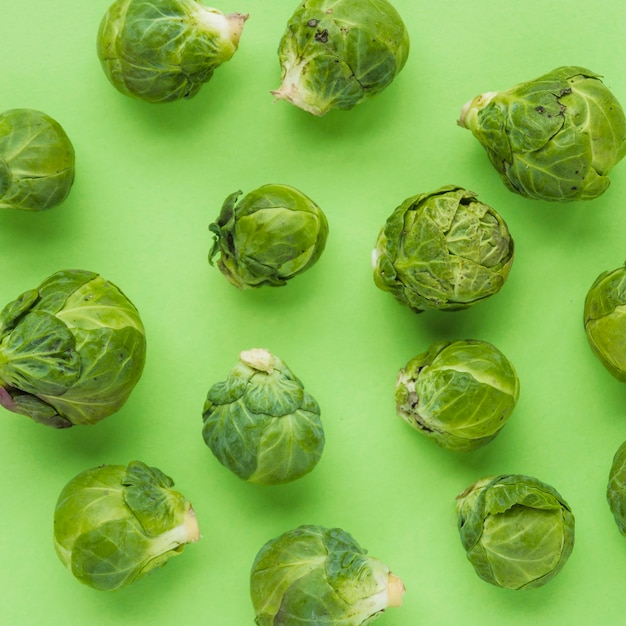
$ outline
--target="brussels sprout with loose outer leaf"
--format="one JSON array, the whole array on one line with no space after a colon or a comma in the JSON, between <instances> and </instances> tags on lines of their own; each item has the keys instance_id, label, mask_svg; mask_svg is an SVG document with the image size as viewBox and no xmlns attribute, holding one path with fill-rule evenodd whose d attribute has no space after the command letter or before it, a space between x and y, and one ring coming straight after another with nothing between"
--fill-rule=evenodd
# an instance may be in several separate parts
<instances>
[{"instance_id":1,"label":"brussels sprout with loose outer leaf","mask_svg":"<svg viewBox=\"0 0 626 626\"><path fill-rule=\"evenodd\" d=\"M622 382L626 382L626 267L622 266L612 271L605 272L599 275L587 293L584 306L584 328L590 345L593 352L612 375Z\"/></svg>"},{"instance_id":2,"label":"brussels sprout with loose outer leaf","mask_svg":"<svg viewBox=\"0 0 626 626\"><path fill-rule=\"evenodd\" d=\"M320 116L334 108L346 110L381 92L390 84L406 63L410 48L408 32L398 12L387 0L304 0L299 6L289 21L279 46L279 57L282 73L282 84L271 94L315 115Z\"/></svg>"},{"instance_id":3,"label":"brussels sprout with loose outer leaf","mask_svg":"<svg viewBox=\"0 0 626 626\"><path fill-rule=\"evenodd\" d=\"M425 352L415 357L399 372L395 392L397 414L419 432L435 440L441 447L458 451L474 450L488 443L500 432L515 407L519 394L519 381L513 366L499 350L489 343L477 340L437 341Z\"/></svg>"},{"instance_id":4,"label":"brussels sprout with loose outer leaf","mask_svg":"<svg viewBox=\"0 0 626 626\"><path fill-rule=\"evenodd\" d=\"M57 206L67 198L75 178L75 154L71 141L59 123L44 113L33 109L13 109L0 114L0 208L8 208L35 211L45 210Z\"/></svg>"},{"instance_id":5,"label":"brussels sprout with loose outer leaf","mask_svg":"<svg viewBox=\"0 0 626 626\"><path fill-rule=\"evenodd\" d=\"M610 509L613 514L616 524L621 534L626 536L626 441L618 449L614 456L610 470L607 488L607 499Z\"/></svg>"},{"instance_id":6,"label":"brussels sprout with loose outer leaf","mask_svg":"<svg viewBox=\"0 0 626 626\"><path fill-rule=\"evenodd\" d=\"M344 530L311 525L303 525L267 542L258 553L253 564L250 579L250 592L258 626L298 626L308 624L319 626L359 626L374 621L387 607L400 607L405 589L401 580L381 561L372 557Z\"/></svg>"},{"instance_id":7,"label":"brussels sprout with loose outer leaf","mask_svg":"<svg viewBox=\"0 0 626 626\"><path fill-rule=\"evenodd\" d=\"M126 465L104 465L81 472L67 484L59 495L54 514L54 546L61 561L80 582L102 591L115 590L130 584L165 564L170 558L181 553L187 543L197 541L200 535L197 520L192 507L182 494L174 489L174 482L157 468L148 466L138 460Z\"/></svg>"},{"instance_id":8,"label":"brussels sprout with loose outer leaf","mask_svg":"<svg viewBox=\"0 0 626 626\"><path fill-rule=\"evenodd\" d=\"M28 290L0 311L0 404L9 410L31 417L34 421L57 428L96 423L121 408L140 378L145 360L145 332L136 308L116 286L95 273L82 270L67 270L54 273L36 288Z\"/></svg>"},{"instance_id":9,"label":"brussels sprout with loose outer leaf","mask_svg":"<svg viewBox=\"0 0 626 626\"><path fill-rule=\"evenodd\" d=\"M486 150L491 162L508 188L512 191L529 198L560 202L592 199L603 193L609 185L609 172L626 155L626 117L620 104L598 75L581 67L567 66L558 68L536 79L522 83L504 92L488 92L478 96L464 106L458 124L470 130Z\"/></svg>"},{"instance_id":10,"label":"brussels sprout with loose outer leaf","mask_svg":"<svg viewBox=\"0 0 626 626\"><path fill-rule=\"evenodd\" d=\"M237 49L244 24L248 16L239 13L225 14L196 0L115 0L102 19L97 38L97 53L106 76L121 93L152 103L164 103L195 96L202 86L212 77L214 70L233 56Z\"/></svg>"},{"instance_id":11,"label":"brussels sprout with loose outer leaf","mask_svg":"<svg viewBox=\"0 0 626 626\"><path fill-rule=\"evenodd\" d=\"M286 185L268 184L248 193L238 202L241 190L226 197L218 219L208 227L215 237L209 256L209 263L219 253L217 265L220 270L232 284L240 288L259 287L264 285L281 286L313 265L320 257L325 247L328 233L328 223L322 210L308 197L296 189Z\"/></svg>"},{"instance_id":12,"label":"brussels sprout with loose outer leaf","mask_svg":"<svg viewBox=\"0 0 626 626\"><path fill-rule=\"evenodd\" d=\"M208 393L203 410L203 437L206 444L220 462L242 479L255 483L270 485L288 482L300 478L312 470L320 460L324 445L324 434L320 418L320 407L283 361L265 349L252 349L240 353L238 363L230 372L227 379L212 386Z\"/></svg>"},{"instance_id":13,"label":"brussels sprout with loose outer leaf","mask_svg":"<svg viewBox=\"0 0 626 626\"><path fill-rule=\"evenodd\" d=\"M512 474L480 479L457 497L458 526L463 546L471 563L479 577L496 586L517 590L541 587L554 577L563 567L572 552L574 541L574 517L569 506L554 488L532 477Z\"/></svg>"},{"instance_id":14,"label":"brussels sprout with loose outer leaf","mask_svg":"<svg viewBox=\"0 0 626 626\"><path fill-rule=\"evenodd\" d=\"M435 309L454 311L465 308L498 292L505 282L513 262L514 245L506 223L494 209L478 200L475 193L456 186L445 186L433 192L410 197L394 210L379 235L372 256L375 283L381 289L389 292L399 301L417 312Z\"/></svg>"}]
</instances>

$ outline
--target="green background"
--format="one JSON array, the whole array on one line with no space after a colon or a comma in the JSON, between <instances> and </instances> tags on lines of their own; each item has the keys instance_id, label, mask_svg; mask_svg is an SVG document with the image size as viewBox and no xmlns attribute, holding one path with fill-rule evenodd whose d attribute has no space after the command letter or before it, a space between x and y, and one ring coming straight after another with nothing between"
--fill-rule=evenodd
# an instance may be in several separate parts
<instances>
[{"instance_id":1,"label":"green background","mask_svg":"<svg viewBox=\"0 0 626 626\"><path fill-rule=\"evenodd\" d=\"M507 88L562 65L581 65L601 74L618 99L626 103L624 61L626 6L621 0L573 5L570 0L394 2L409 29L412 45L408 63L387 91L354 109L316 118L269 95L280 84L277 45L295 0L223 0L218 9L250 13L238 51L193 100L153 106L119 94L106 80L95 54L95 37L107 0L5 2L0 11L0 108L36 107L58 120L75 144L77 180L66 203L41 215L4 210L0 215L0 296L3 305L59 269L78 268L97 271L123 289L141 313L147 331L148 355L144 376L122 410L96 426L55 431L3 410L0 425L0 559L0 624L170 624L239 626L254 623L247 578L256 552L269 539L304 522L342 527L404 579L407 590L402 608L387 611L377 625L620 624L626 611L626 540L618 533L604 496L612 456L626 436L625 386L611 377L590 352L581 323L585 293L598 274L621 265L626 257L626 162L614 168L611 188L597 200L560 205L519 198L504 187L477 141L455 123L462 105L480 92ZM52 515L59 491L74 474L102 463L126 463L135 458L162 469L194 504L203 537L160 570L121 592L99 593L76 582L58 561L52 545ZM516 242L516 260L502 292L464 312L415 314L373 285L369 253L386 218L405 198L446 184L465 185L504 216ZM209 386L225 377L242 349L265 346L283 358L320 403L327 441L323 459L311 474L291 484L269 489L246 484L219 465L201 439L201 409ZM524 472L551 484L567 499L576 516L576 545L563 571L544 588L525 592L504 591L479 580L465 556L456 530L455 496L481 476ZM494 343L514 363L521 381L520 401L509 423L493 442L475 453L453 454L415 432L395 415L393 388L397 370L436 339L480 338ZM239 291L206 262L212 239L207 229L228 193L249 191L267 182L291 184L317 201L331 224L328 245L318 264L283 288Z\"/></svg>"}]
</instances>

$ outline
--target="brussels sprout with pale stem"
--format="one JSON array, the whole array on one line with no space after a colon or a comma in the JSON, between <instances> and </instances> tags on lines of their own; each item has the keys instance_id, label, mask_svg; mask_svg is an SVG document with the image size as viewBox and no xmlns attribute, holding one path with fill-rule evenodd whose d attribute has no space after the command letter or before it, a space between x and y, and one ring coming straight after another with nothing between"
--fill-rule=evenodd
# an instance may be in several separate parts
<instances>
[{"instance_id":1,"label":"brussels sprout with pale stem","mask_svg":"<svg viewBox=\"0 0 626 626\"><path fill-rule=\"evenodd\" d=\"M565 66L556 69L536 79L522 83L506 91L484 93L469 101L462 109L459 125L470 130L486 150L491 162L508 188L512 191L529 198L561 202L596 198L606 190L610 182L608 176L612 168L626 155L626 117L619 102L597 74L581 67Z\"/></svg>"},{"instance_id":2,"label":"brussels sprout with pale stem","mask_svg":"<svg viewBox=\"0 0 626 626\"><path fill-rule=\"evenodd\" d=\"M269 626L311 624L318 626L359 626L370 623L390 607L400 607L405 589L403 582L379 559L372 557L344 530L313 525L305 525L289 531L267 542L256 556L251 570L250 588L257 626Z\"/></svg>"}]
</instances>

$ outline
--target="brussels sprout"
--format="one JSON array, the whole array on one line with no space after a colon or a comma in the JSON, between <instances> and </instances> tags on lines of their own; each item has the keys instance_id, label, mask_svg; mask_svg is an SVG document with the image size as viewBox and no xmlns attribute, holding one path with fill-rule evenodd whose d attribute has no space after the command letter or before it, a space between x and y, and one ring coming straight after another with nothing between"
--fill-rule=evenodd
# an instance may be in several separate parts
<instances>
[{"instance_id":1,"label":"brussels sprout","mask_svg":"<svg viewBox=\"0 0 626 626\"><path fill-rule=\"evenodd\" d=\"M59 123L42 112L30 109L13 109L0 114L0 208L8 208L32 211L39 211L57 206L67 198L73 184L75 175L75 155L72 143Z\"/></svg>"},{"instance_id":2,"label":"brussels sprout","mask_svg":"<svg viewBox=\"0 0 626 626\"><path fill-rule=\"evenodd\" d=\"M318 404L282 360L265 349L253 349L240 353L238 363L231 371L225 381L217 383L210 388L203 410L203 437L206 444L221 463L241 478L254 483L270 485L288 482L299 478L311 471L320 459L325 442Z\"/></svg>"},{"instance_id":3,"label":"brussels sprout","mask_svg":"<svg viewBox=\"0 0 626 626\"><path fill-rule=\"evenodd\" d=\"M468 451L476 449L488 443L499 433L515 407L519 394L519 381L513 366L499 350L489 343L477 340L459 340L455 341L439 341L431 345L427 351L413 358L398 374L395 392L397 414L418 431L435 440L441 447L453 450Z\"/></svg>"},{"instance_id":4,"label":"brussels sprout","mask_svg":"<svg viewBox=\"0 0 626 626\"><path fill-rule=\"evenodd\" d=\"M145 332L137 310L119 289L96 273L80 270L67 270L54 273L36 288L28 290L0 311L0 404L11 411L31 417L34 421L57 428L96 423L121 408L141 376L145 359Z\"/></svg>"},{"instance_id":5,"label":"brussels sprout","mask_svg":"<svg viewBox=\"0 0 626 626\"><path fill-rule=\"evenodd\" d=\"M584 306L584 328L590 345L593 352L612 375L622 382L626 382L626 301L626 267L622 266L612 271L605 272L599 275L587 293Z\"/></svg>"},{"instance_id":6,"label":"brussels sprout","mask_svg":"<svg viewBox=\"0 0 626 626\"><path fill-rule=\"evenodd\" d=\"M458 526L462 543L469 559L479 577L496 586L517 590L541 587L554 577L562 568L570 555L574 544L574 517L569 506L554 488L532 477L520 475L502 475L483 479L478 481L457 497Z\"/></svg>"},{"instance_id":7,"label":"brussels sprout","mask_svg":"<svg viewBox=\"0 0 626 626\"><path fill-rule=\"evenodd\" d=\"M61 561L79 581L98 590L108 591L124 587L165 564L172 557L181 553L187 543L196 541L200 538L197 520L191 505L182 494L173 489L174 482L158 469L133 460L127 467L120 465L104 465L84 471L71 480L63 489L57 501L54 516L54 546Z\"/></svg>"},{"instance_id":8,"label":"brussels sprout","mask_svg":"<svg viewBox=\"0 0 626 626\"><path fill-rule=\"evenodd\" d=\"M208 261L213 265L213 258L220 253L217 265L220 270L232 284L240 288L258 287L263 285L282 286L290 279L306 270L318 260L324 249L328 233L328 224L324 213L312 200L296 189L287 185L267 184L249 193L237 203L241 190L226 197L218 219L208 227L215 237Z\"/></svg>"},{"instance_id":9,"label":"brussels sprout","mask_svg":"<svg viewBox=\"0 0 626 626\"><path fill-rule=\"evenodd\" d=\"M451 310L463 309L498 292L505 282L513 262L514 245L506 224L495 210L477 199L476 194L456 186L445 186L434 192L410 197L394 210L379 235L372 256L375 283L380 289L391 292L396 299L417 312L434 309Z\"/></svg>"},{"instance_id":10,"label":"brussels sprout","mask_svg":"<svg viewBox=\"0 0 626 626\"><path fill-rule=\"evenodd\" d=\"M244 24L248 16L238 13L226 15L195 0L115 0L102 19L97 38L97 53L106 76L121 93L154 103L162 103L193 97L212 76L215 69L233 56L237 49Z\"/></svg>"},{"instance_id":11,"label":"brussels sprout","mask_svg":"<svg viewBox=\"0 0 626 626\"><path fill-rule=\"evenodd\" d=\"M258 553L252 567L250 585L252 601L256 615L255 623L259 626L300 625L309 624L319 626L357 626L371 622L387 608L400 606L405 589L401 580L381 561L368 555L349 533L337 528L328 529L321 526L307 525L301 526L267 542Z\"/></svg>"},{"instance_id":12,"label":"brussels sprout","mask_svg":"<svg viewBox=\"0 0 626 626\"><path fill-rule=\"evenodd\" d=\"M622 107L597 74L580 67L560 67L536 79L518 85L507 91L486 93L478 96L464 106L458 124L470 130L486 150L491 162L509 189L525 197L551 201L568 201L592 199L603 193L609 185L608 173L626 155L626 119Z\"/></svg>"},{"instance_id":13,"label":"brussels sprout","mask_svg":"<svg viewBox=\"0 0 626 626\"><path fill-rule=\"evenodd\" d=\"M626 536L626 441L618 449L614 456L609 475L607 490L607 499L610 509L613 514L616 523L621 534Z\"/></svg>"},{"instance_id":14,"label":"brussels sprout","mask_svg":"<svg viewBox=\"0 0 626 626\"><path fill-rule=\"evenodd\" d=\"M279 45L279 57L282 73L282 85L272 93L277 99L283 99L312 114L320 116L334 108L347 110L384 90L405 65L409 51L409 36L401 17L387 0L306 0L301 2L290 20Z\"/></svg>"}]
</instances>

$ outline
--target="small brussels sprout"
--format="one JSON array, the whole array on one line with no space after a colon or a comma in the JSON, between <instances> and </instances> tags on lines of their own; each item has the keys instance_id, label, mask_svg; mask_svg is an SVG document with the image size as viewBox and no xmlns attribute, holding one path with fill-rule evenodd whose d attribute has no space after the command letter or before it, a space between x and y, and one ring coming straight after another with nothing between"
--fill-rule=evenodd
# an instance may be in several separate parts
<instances>
[{"instance_id":1,"label":"small brussels sprout","mask_svg":"<svg viewBox=\"0 0 626 626\"><path fill-rule=\"evenodd\" d=\"M590 345L593 352L612 375L622 382L626 382L626 316L624 312L626 305L626 265L612 271L608 271L599 275L587 293L584 306L584 328Z\"/></svg>"},{"instance_id":2,"label":"small brussels sprout","mask_svg":"<svg viewBox=\"0 0 626 626\"><path fill-rule=\"evenodd\" d=\"M328 232L328 223L322 210L308 197L296 189L287 185L267 184L249 193L238 202L241 190L226 197L218 219L208 227L214 236L213 246L209 254L209 262L213 265L213 258L220 253L217 265L220 270L232 284L240 288L259 287L263 285L281 286L296 275L302 273L317 261L325 248Z\"/></svg>"},{"instance_id":3,"label":"small brussels sprout","mask_svg":"<svg viewBox=\"0 0 626 626\"><path fill-rule=\"evenodd\" d=\"M345 531L337 528L328 529L321 526L303 525L267 542L258 553L252 567L250 582L251 597L256 616L255 623L259 626L314 624L318 626L359 626L374 621L387 607L400 607L405 589L403 583L382 561L372 557Z\"/></svg>"},{"instance_id":4,"label":"small brussels sprout","mask_svg":"<svg viewBox=\"0 0 626 626\"><path fill-rule=\"evenodd\" d=\"M458 526L463 546L471 563L479 577L494 585L515 590L541 587L554 577L563 567L572 552L574 541L574 517L569 506L554 488L532 477L521 475L503 475L479 480L457 497Z\"/></svg>"},{"instance_id":5,"label":"small brussels sprout","mask_svg":"<svg viewBox=\"0 0 626 626\"><path fill-rule=\"evenodd\" d=\"M478 200L475 193L456 186L445 186L433 192L410 197L394 210L379 235L372 256L375 283L381 289L389 292L399 301L417 312L435 309L454 311L465 308L498 292L505 282L513 262L514 245L506 223L494 209Z\"/></svg>"},{"instance_id":6,"label":"small brussels sprout","mask_svg":"<svg viewBox=\"0 0 626 626\"><path fill-rule=\"evenodd\" d=\"M45 210L57 206L67 198L75 178L75 155L72 143L59 123L44 113L36 110L28 109L13 109L0 114L0 208L8 208L35 211Z\"/></svg>"},{"instance_id":7,"label":"small brussels sprout","mask_svg":"<svg viewBox=\"0 0 626 626\"><path fill-rule=\"evenodd\" d=\"M265 349L254 349L240 352L238 363L231 371L225 381L217 383L210 388L203 410L203 437L206 444L220 462L242 479L254 483L270 485L293 481L310 472L320 460L325 441L318 404L282 360Z\"/></svg>"},{"instance_id":8,"label":"small brussels sprout","mask_svg":"<svg viewBox=\"0 0 626 626\"><path fill-rule=\"evenodd\" d=\"M36 288L28 290L0 311L0 404L11 411L31 417L34 421L57 428L96 423L121 408L141 376L145 360L145 332L136 308L117 287L95 273L82 270L67 270L54 273Z\"/></svg>"},{"instance_id":9,"label":"small brussels sprout","mask_svg":"<svg viewBox=\"0 0 626 626\"><path fill-rule=\"evenodd\" d=\"M347 110L384 90L405 65L410 47L407 29L395 8L386 0L306 0L301 2L289 22L279 45L279 57L282 73L280 88L271 93L278 99L283 99L312 114L320 116L334 108Z\"/></svg>"},{"instance_id":10,"label":"small brussels sprout","mask_svg":"<svg viewBox=\"0 0 626 626\"><path fill-rule=\"evenodd\" d=\"M79 581L98 590L108 591L121 588L162 566L172 557L181 553L187 543L196 541L200 538L197 520L191 505L182 494L173 489L174 482L158 469L133 460L128 466L116 465L104 465L84 471L71 480L60 493L54 513L54 546L61 561Z\"/></svg>"},{"instance_id":11,"label":"small brussels sprout","mask_svg":"<svg viewBox=\"0 0 626 626\"><path fill-rule=\"evenodd\" d=\"M513 411L519 396L519 381L513 366L499 350L489 343L477 340L458 340L454 341L439 341L431 345L427 351L413 358L398 374L395 392L396 408L398 415L419 432L435 440L441 447L458 451L471 451L487 444L498 434Z\"/></svg>"},{"instance_id":12,"label":"small brussels sprout","mask_svg":"<svg viewBox=\"0 0 626 626\"><path fill-rule=\"evenodd\" d=\"M592 199L603 193L609 185L608 173L626 155L626 118L620 104L597 74L583 68L570 66L558 68L536 79L522 83L504 92L488 92L478 96L464 106L458 123L471 131L486 150L490 160L509 190L529 198L560 202Z\"/></svg>"},{"instance_id":13,"label":"small brussels sprout","mask_svg":"<svg viewBox=\"0 0 626 626\"><path fill-rule=\"evenodd\" d=\"M210 80L216 68L231 58L237 49L247 15L236 13L226 15L195 0L115 0L102 18L97 37L97 54L107 78L122 93L152 103L164 103L195 96L205 82Z\"/></svg>"},{"instance_id":14,"label":"small brussels sprout","mask_svg":"<svg viewBox=\"0 0 626 626\"><path fill-rule=\"evenodd\" d=\"M613 514L616 524L621 534L626 536L626 441L618 449L614 456L611 468L609 474L609 478L607 488L607 499L610 509Z\"/></svg>"}]
</instances>

